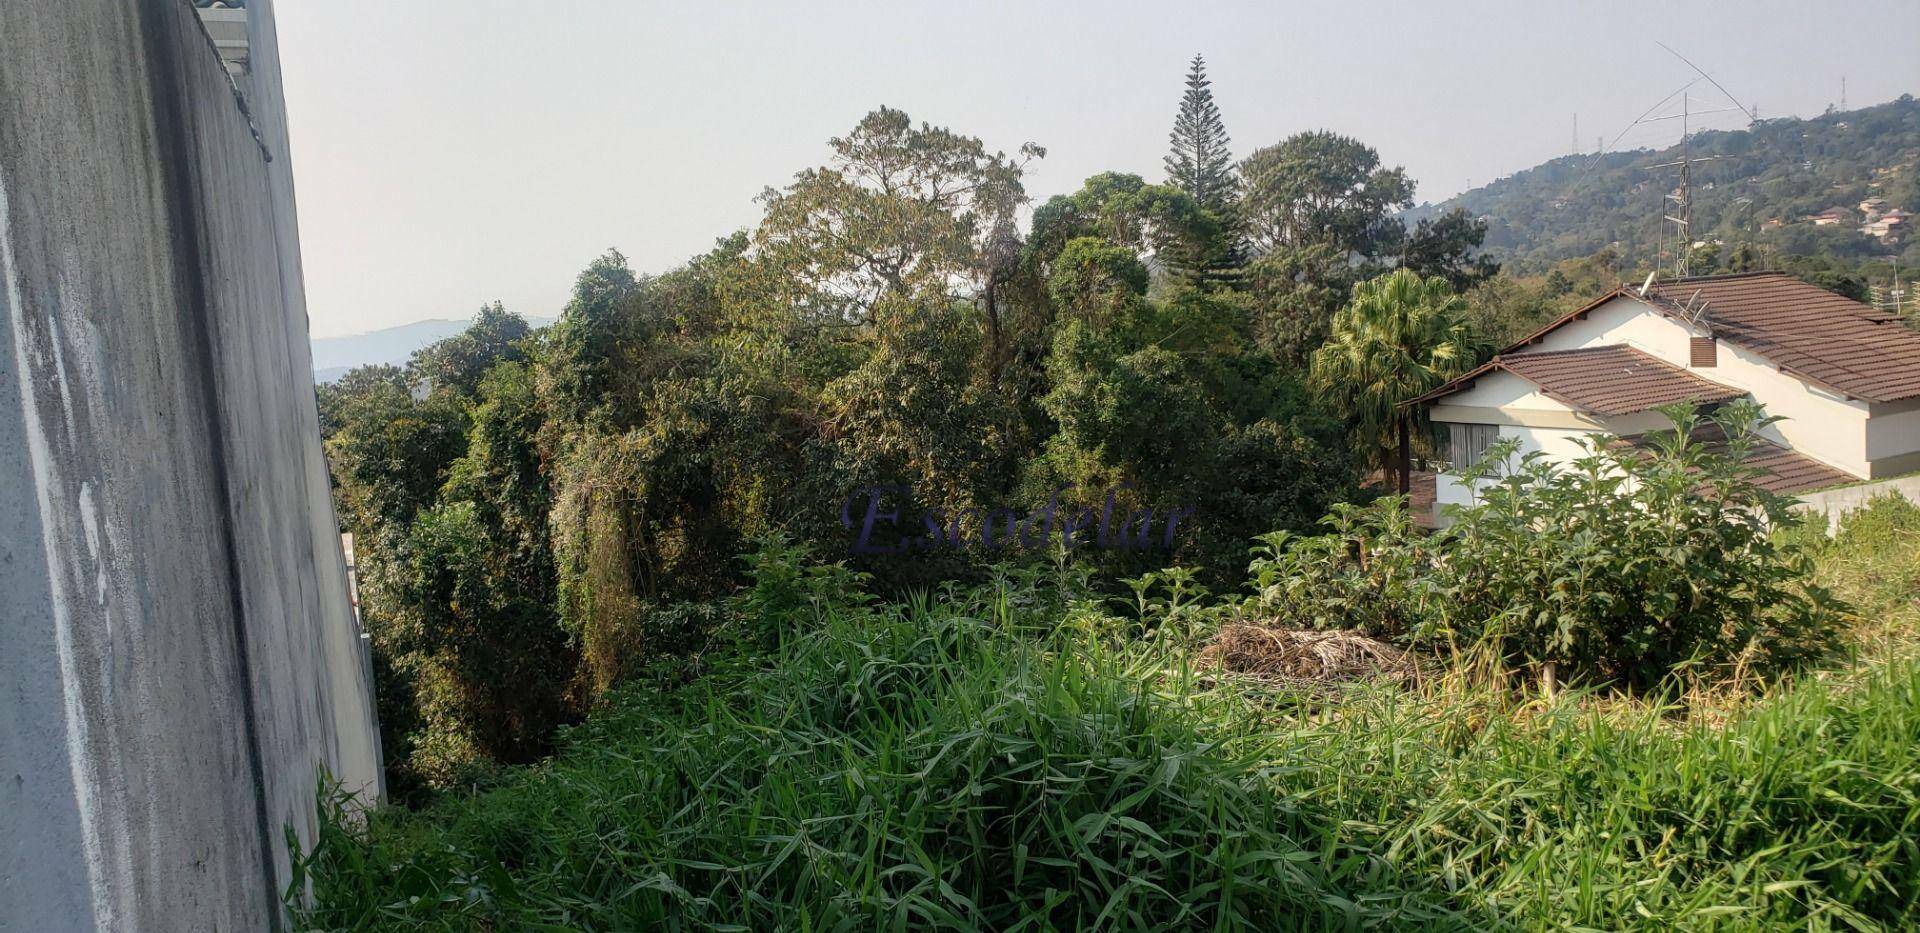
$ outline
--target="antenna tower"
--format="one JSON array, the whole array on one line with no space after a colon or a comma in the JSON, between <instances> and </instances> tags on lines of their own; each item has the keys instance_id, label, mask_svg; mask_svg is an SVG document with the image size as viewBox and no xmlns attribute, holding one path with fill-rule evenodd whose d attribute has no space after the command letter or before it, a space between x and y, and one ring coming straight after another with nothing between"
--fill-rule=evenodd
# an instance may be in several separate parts
<instances>
[{"instance_id":1,"label":"antenna tower","mask_svg":"<svg viewBox=\"0 0 1920 933\"><path fill-rule=\"evenodd\" d=\"M1695 117L1724 112L1738 111L1746 115L1750 121L1757 119L1753 111L1743 105L1720 82L1667 44L1655 42L1698 75L1647 110L1614 139L1613 145L1636 127L1660 121L1677 119L1681 121L1680 158L1671 162L1650 166L1649 169L1677 169L1677 186L1661 195L1656 269L1666 266L1671 257L1673 274L1683 277L1689 273L1689 263L1693 240L1691 231L1693 198L1691 168L1696 163L1718 160L1719 156L1695 157L1691 155L1691 126ZM1703 81L1712 84L1731 106L1698 111L1692 107L1691 87ZM1680 112L1654 116L1655 112L1666 107L1677 98ZM1669 238L1675 247L1669 252Z\"/></svg>"}]
</instances>

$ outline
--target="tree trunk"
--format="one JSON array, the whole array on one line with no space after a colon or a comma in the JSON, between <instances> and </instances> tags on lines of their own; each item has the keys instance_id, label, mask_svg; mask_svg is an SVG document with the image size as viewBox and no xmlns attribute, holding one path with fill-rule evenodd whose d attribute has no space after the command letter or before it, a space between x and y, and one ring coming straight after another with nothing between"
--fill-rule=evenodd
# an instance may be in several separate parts
<instances>
[{"instance_id":1,"label":"tree trunk","mask_svg":"<svg viewBox=\"0 0 1920 933\"><path fill-rule=\"evenodd\" d=\"M997 268L989 273L984 296L984 308L988 333L988 362L990 386L997 391L1000 385L1003 362L1002 333L998 304L999 274Z\"/></svg>"},{"instance_id":2,"label":"tree trunk","mask_svg":"<svg viewBox=\"0 0 1920 933\"><path fill-rule=\"evenodd\" d=\"M1399 493L1403 495L1410 494L1411 488L1410 470L1411 462L1409 416L1402 416L1398 422L1398 447Z\"/></svg>"}]
</instances>

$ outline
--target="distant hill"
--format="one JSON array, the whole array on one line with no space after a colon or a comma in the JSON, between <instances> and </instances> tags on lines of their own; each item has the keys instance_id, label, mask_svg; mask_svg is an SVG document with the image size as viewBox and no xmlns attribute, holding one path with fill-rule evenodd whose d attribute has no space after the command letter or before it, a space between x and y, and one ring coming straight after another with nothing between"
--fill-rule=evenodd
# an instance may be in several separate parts
<instances>
[{"instance_id":1,"label":"distant hill","mask_svg":"<svg viewBox=\"0 0 1920 933\"><path fill-rule=\"evenodd\" d=\"M1868 197L1885 197L1889 207L1920 212L1920 102L1909 94L1889 103L1807 119L1789 118L1762 120L1746 130L1701 132L1689 140L1692 157L1721 157L1693 166L1695 240L1771 245L1791 255L1827 255L1851 262L1898 257L1903 265L1920 264L1920 235L1889 243L1861 234L1859 204ZM1518 274L1541 273L1557 261L1582 257L1611 246L1628 268L1657 254L1661 197L1677 184L1674 169L1653 167L1680 157L1678 146L1663 150L1637 150L1557 158L1437 204L1425 204L1405 215L1409 224L1458 206L1490 222L1485 250ZM1832 207L1845 210L1847 221L1818 227L1809 218Z\"/></svg>"},{"instance_id":2,"label":"distant hill","mask_svg":"<svg viewBox=\"0 0 1920 933\"><path fill-rule=\"evenodd\" d=\"M430 319L364 333L332 337L316 338L311 341L314 378L317 383L333 382L353 368L365 365L403 365L417 351L466 329L472 321L464 319ZM532 315L521 315L534 329L553 323L555 318Z\"/></svg>"}]
</instances>

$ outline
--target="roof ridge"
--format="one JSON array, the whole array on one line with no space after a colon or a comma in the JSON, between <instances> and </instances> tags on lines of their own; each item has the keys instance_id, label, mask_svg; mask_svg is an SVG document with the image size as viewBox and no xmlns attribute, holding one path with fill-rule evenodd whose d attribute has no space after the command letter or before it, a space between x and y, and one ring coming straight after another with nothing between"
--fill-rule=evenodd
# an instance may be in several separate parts
<instances>
[{"instance_id":1,"label":"roof ridge","mask_svg":"<svg viewBox=\"0 0 1920 933\"><path fill-rule=\"evenodd\" d=\"M1752 270L1744 272L1715 273L1691 276L1682 276L1664 280L1656 279L1654 283L1655 287L1668 284L1691 283L1707 281L1717 281L1768 276L1780 276L1798 279L1781 270Z\"/></svg>"},{"instance_id":2,"label":"roof ridge","mask_svg":"<svg viewBox=\"0 0 1920 933\"><path fill-rule=\"evenodd\" d=\"M1723 401L1749 394L1747 390L1717 382L1625 342L1559 350L1498 355L1473 371L1412 400L1408 404L1434 399L1470 386L1474 380L1492 371L1503 371L1530 383L1542 393L1578 411L1608 418L1650 410L1668 402L1689 401L1700 403Z\"/></svg>"},{"instance_id":3,"label":"roof ridge","mask_svg":"<svg viewBox=\"0 0 1920 933\"><path fill-rule=\"evenodd\" d=\"M1536 357L1590 354L1623 350L1654 359L1659 358L1645 351L1626 343L1610 343L1597 345L1554 350L1544 350L1508 352L1497 354L1493 359L1501 359L1511 356L1521 356Z\"/></svg>"}]
</instances>

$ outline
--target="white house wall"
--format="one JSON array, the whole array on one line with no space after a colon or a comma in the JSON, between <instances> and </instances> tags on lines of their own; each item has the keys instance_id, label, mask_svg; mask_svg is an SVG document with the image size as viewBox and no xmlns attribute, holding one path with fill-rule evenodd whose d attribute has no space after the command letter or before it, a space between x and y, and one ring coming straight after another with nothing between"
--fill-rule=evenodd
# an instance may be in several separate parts
<instances>
[{"instance_id":1,"label":"white house wall","mask_svg":"<svg viewBox=\"0 0 1920 933\"><path fill-rule=\"evenodd\" d=\"M1905 410L1890 410L1895 406L1876 406L1876 413L1867 423L1867 457L1871 464L1871 476L1876 479L1920 471L1920 407L1910 407Z\"/></svg>"},{"instance_id":2,"label":"white house wall","mask_svg":"<svg viewBox=\"0 0 1920 933\"><path fill-rule=\"evenodd\" d=\"M1435 423L1497 424L1500 438L1517 438L1519 447L1509 464L1517 464L1526 454L1538 451L1559 462L1583 456L1588 452L1580 442L1595 432L1619 433L1619 429L1579 412L1541 392L1529 381L1503 371L1494 371L1475 381L1472 387L1447 398L1447 404L1433 407L1431 414ZM1436 505L1465 504L1473 500L1472 491L1455 473L1441 473L1436 480Z\"/></svg>"},{"instance_id":3,"label":"white house wall","mask_svg":"<svg viewBox=\"0 0 1920 933\"><path fill-rule=\"evenodd\" d=\"M1519 448L1509 462L1509 466L1516 466L1527 454L1539 451L1555 462L1566 462L1589 454L1590 450L1581 443L1594 432L1586 430L1502 424L1498 428L1501 439L1516 438L1519 442ZM1441 473L1436 478L1436 505L1465 504L1472 502L1473 496L1470 486L1454 473Z\"/></svg>"},{"instance_id":4,"label":"white house wall","mask_svg":"<svg viewBox=\"0 0 1920 933\"><path fill-rule=\"evenodd\" d=\"M1812 458L1859 477L1871 476L1868 431L1869 406L1863 402L1851 401L1784 372L1752 352L1723 340L1719 341L1716 367L1690 367L1690 337L1704 334L1663 315L1631 297L1620 297L1594 310L1586 319L1570 322L1545 336L1534 350L1563 350L1625 344L1715 382L1747 390L1770 414L1784 418L1762 433L1771 439ZM1920 450L1920 418L1891 427L1883 433L1889 449Z\"/></svg>"},{"instance_id":5,"label":"white house wall","mask_svg":"<svg viewBox=\"0 0 1920 933\"><path fill-rule=\"evenodd\" d=\"M1449 408L1549 411L1557 413L1572 413L1573 409L1541 392L1531 382L1507 372L1496 370L1476 380L1470 388L1446 397L1444 404Z\"/></svg>"}]
</instances>

